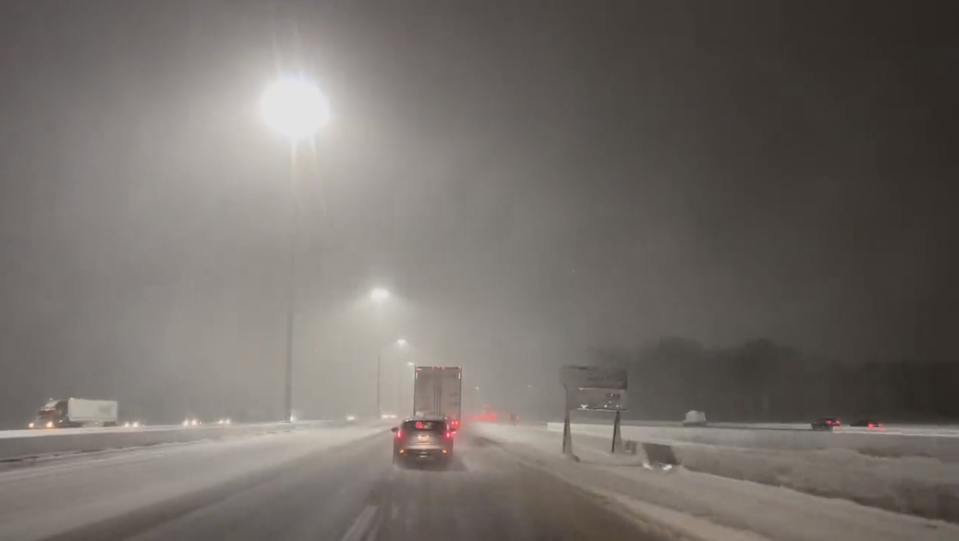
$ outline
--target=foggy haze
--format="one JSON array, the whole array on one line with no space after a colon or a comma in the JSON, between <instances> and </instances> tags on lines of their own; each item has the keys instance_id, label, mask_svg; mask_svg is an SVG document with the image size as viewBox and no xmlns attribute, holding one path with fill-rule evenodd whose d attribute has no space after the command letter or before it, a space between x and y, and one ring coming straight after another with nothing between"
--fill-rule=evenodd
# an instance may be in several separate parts
<instances>
[{"instance_id":1,"label":"foggy haze","mask_svg":"<svg viewBox=\"0 0 959 541\"><path fill-rule=\"evenodd\" d=\"M957 359L949 335L957 325L956 206L947 184L957 178L955 103L959 45L942 9L898 11L894 2L817 3L815 7L769 2L590 2L354 2L293 2L308 68L329 98L335 117L316 137L316 159L304 149L298 173L299 222L294 407L318 416L373 412L377 351L403 336L411 346L383 349L383 405L396 403L395 371L409 362L463 366L467 406L523 402L512 395L526 388L533 411L558 401L557 365L590 362L590 347L634 349L672 335L723 347L762 337L844 362ZM257 109L260 93L275 78L272 8L256 1L68 2L41 0L0 7L0 333L0 426L21 426L49 396L119 399L122 410L151 422L174 422L186 415L281 417L290 228L288 143L264 126ZM379 308L367 296L378 285L395 294Z\"/></svg>"}]
</instances>

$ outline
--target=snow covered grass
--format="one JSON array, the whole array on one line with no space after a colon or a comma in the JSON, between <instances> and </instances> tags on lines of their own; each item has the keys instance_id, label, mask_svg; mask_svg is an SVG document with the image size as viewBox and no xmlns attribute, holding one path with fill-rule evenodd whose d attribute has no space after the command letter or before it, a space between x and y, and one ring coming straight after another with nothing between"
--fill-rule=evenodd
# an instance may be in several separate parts
<instances>
[{"instance_id":1,"label":"snow covered grass","mask_svg":"<svg viewBox=\"0 0 959 541\"><path fill-rule=\"evenodd\" d=\"M895 482L888 476L876 475L863 483L857 476L878 465L870 461L889 460L872 458L847 450L831 450L817 454L837 466L821 475L799 455L817 455L813 452L790 455L763 449L729 449L702 445L678 446L677 453L691 465L668 473L641 468L643 457L613 456L608 453L608 440L574 433L574 450L581 460L578 464L561 456L561 435L542 429L487 425L471 427L479 435L501 443L506 450L518 458L588 490L637 510L666 509L660 518L681 527L686 535L699 539L755 539L742 533L747 532L767 538L791 541L837 540L850 541L868 540L873 541L894 540L937 541L959 538L959 526L942 521L891 512L838 499L820 497L785 488L777 481L791 474L794 483L813 488L848 493L850 484L864 496L874 490L883 499L905 498L914 503L934 495L928 488L938 471L935 466L924 462L917 473L908 465L895 471L911 474L901 485L920 487L912 496L907 489L885 487ZM702 521L741 531L737 534L703 534ZM755 474L754 469L763 472L769 485L739 480ZM693 470L698 467L725 469L726 478ZM840 475L841 464L855 468L856 475ZM675 512L693 515L696 520L682 521ZM926 503L924 509L934 509L933 503ZM819 458L809 458L816 465Z\"/></svg>"},{"instance_id":2,"label":"snow covered grass","mask_svg":"<svg viewBox=\"0 0 959 541\"><path fill-rule=\"evenodd\" d=\"M863 504L898 512L951 521L959 523L959 464L944 464L936 459L916 457L894 458L880 458L867 456L853 450L837 449L810 451L777 451L758 449L741 449L689 444L674 446L674 450L687 469L730 478L789 488L821 496L847 499Z\"/></svg>"},{"instance_id":3,"label":"snow covered grass","mask_svg":"<svg viewBox=\"0 0 959 541\"><path fill-rule=\"evenodd\" d=\"M671 444L683 465L689 470L796 490L820 496L846 499L859 503L892 511L959 523L959 462L945 462L929 456L937 454L939 448L935 438L915 438L917 442L925 443L929 452L922 457L914 447L904 450L898 447L898 438L888 440L878 436L866 436L873 446L865 449L829 448L798 444L800 450L786 449L782 443L772 448L736 447L661 438L649 438L630 426L623 436L638 441L652 441ZM611 435L611 427L575 425L573 433L578 440L595 439L589 446L607 445ZM820 434L799 433L800 437L783 431L783 442L795 441L804 434L817 436L816 443L822 440ZM848 442L835 434L823 434L827 441ZM699 441L707 438L692 431L689 439ZM732 441L741 445L753 442Z\"/></svg>"},{"instance_id":4,"label":"snow covered grass","mask_svg":"<svg viewBox=\"0 0 959 541\"><path fill-rule=\"evenodd\" d=\"M842 428L832 432L818 432L810 430L706 428L652 426L622 426L623 437L639 441L653 441L672 444L683 442L727 447L769 449L791 451L808 451L834 449L839 448L853 450L865 455L880 457L909 457L913 456L935 458L948 463L959 463L959 433L952 430L890 427L882 431L854 428ZM605 424L574 424L574 433L592 434L605 437L612 434L612 421ZM548 423L549 430L562 431L562 423Z\"/></svg>"}]
</instances>

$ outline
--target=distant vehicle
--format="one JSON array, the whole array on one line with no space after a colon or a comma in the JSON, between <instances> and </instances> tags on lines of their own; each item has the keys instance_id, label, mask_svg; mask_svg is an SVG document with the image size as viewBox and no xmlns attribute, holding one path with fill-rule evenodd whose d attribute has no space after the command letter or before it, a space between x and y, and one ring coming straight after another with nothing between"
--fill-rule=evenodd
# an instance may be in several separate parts
<instances>
[{"instance_id":1,"label":"distant vehicle","mask_svg":"<svg viewBox=\"0 0 959 541\"><path fill-rule=\"evenodd\" d=\"M397 419L397 415L393 413L386 412L381 414L381 419L386 420L393 420Z\"/></svg>"},{"instance_id":2,"label":"distant vehicle","mask_svg":"<svg viewBox=\"0 0 959 541\"><path fill-rule=\"evenodd\" d=\"M196 418L188 418L183 421L183 426L195 426L202 425L202 422L200 421Z\"/></svg>"},{"instance_id":3,"label":"distant vehicle","mask_svg":"<svg viewBox=\"0 0 959 541\"><path fill-rule=\"evenodd\" d=\"M683 426L707 426L706 418L704 412L692 410L687 413L683 422Z\"/></svg>"},{"instance_id":4,"label":"distant vehicle","mask_svg":"<svg viewBox=\"0 0 959 541\"><path fill-rule=\"evenodd\" d=\"M137 428L143 426L141 425L143 424L138 421L134 421L130 422L123 422L123 426L129 428Z\"/></svg>"},{"instance_id":5,"label":"distant vehicle","mask_svg":"<svg viewBox=\"0 0 959 541\"><path fill-rule=\"evenodd\" d=\"M230 425L231 423L231 419L229 418L222 418L217 421L218 426L219 425Z\"/></svg>"},{"instance_id":6,"label":"distant vehicle","mask_svg":"<svg viewBox=\"0 0 959 541\"><path fill-rule=\"evenodd\" d=\"M393 463L402 463L414 461L434 461L449 463L453 455L453 432L452 428L443 417L433 416L405 420L401 425L392 429L395 435L393 446Z\"/></svg>"},{"instance_id":7,"label":"distant vehicle","mask_svg":"<svg viewBox=\"0 0 959 541\"><path fill-rule=\"evenodd\" d=\"M347 415L345 419L346 419L347 422L352 422L356 421L356 416L351 414L349 415Z\"/></svg>"},{"instance_id":8,"label":"distant vehicle","mask_svg":"<svg viewBox=\"0 0 959 541\"><path fill-rule=\"evenodd\" d=\"M446 366L416 366L414 372L414 399L413 410L418 417L427 417L444 418L448 420L450 429L455 432L459 427L462 417L461 405L462 389L462 369L458 367Z\"/></svg>"},{"instance_id":9,"label":"distant vehicle","mask_svg":"<svg viewBox=\"0 0 959 541\"><path fill-rule=\"evenodd\" d=\"M851 427L859 427L873 429L883 429L883 425L877 421L873 420L863 419L859 419L850 424Z\"/></svg>"},{"instance_id":10,"label":"distant vehicle","mask_svg":"<svg viewBox=\"0 0 959 541\"><path fill-rule=\"evenodd\" d=\"M484 405L481 409L480 414L471 416L472 420L483 422L494 422L498 421L498 412L494 409L493 409L488 405Z\"/></svg>"},{"instance_id":11,"label":"distant vehicle","mask_svg":"<svg viewBox=\"0 0 959 541\"><path fill-rule=\"evenodd\" d=\"M54 428L99 427L118 426L118 402L106 400L94 400L70 398L68 399L52 399L39 410L37 418L29 424L29 428Z\"/></svg>"},{"instance_id":12,"label":"distant vehicle","mask_svg":"<svg viewBox=\"0 0 959 541\"><path fill-rule=\"evenodd\" d=\"M813 430L820 430L829 431L833 430L833 428L842 426L840 420L834 417L822 417L812 422L811 425Z\"/></svg>"}]
</instances>

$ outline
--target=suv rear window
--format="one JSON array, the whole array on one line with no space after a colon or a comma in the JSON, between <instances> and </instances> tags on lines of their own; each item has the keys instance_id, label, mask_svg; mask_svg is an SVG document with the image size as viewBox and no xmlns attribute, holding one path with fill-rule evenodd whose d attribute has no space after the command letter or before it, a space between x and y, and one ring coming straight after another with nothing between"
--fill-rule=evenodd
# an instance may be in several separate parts
<instances>
[{"instance_id":1,"label":"suv rear window","mask_svg":"<svg viewBox=\"0 0 959 541\"><path fill-rule=\"evenodd\" d=\"M447 431L445 422L441 421L433 421L424 420L420 421L407 421L403 423L403 431L421 431L441 433L445 433Z\"/></svg>"}]
</instances>

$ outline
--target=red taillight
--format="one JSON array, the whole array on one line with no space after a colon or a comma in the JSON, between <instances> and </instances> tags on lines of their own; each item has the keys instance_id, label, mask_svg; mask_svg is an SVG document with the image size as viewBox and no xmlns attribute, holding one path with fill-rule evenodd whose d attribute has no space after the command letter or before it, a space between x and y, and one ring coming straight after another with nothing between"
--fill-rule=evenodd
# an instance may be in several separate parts
<instances>
[{"instance_id":1,"label":"red taillight","mask_svg":"<svg viewBox=\"0 0 959 541\"><path fill-rule=\"evenodd\" d=\"M875 428L875 425L873 423L869 423L868 426L868 428Z\"/></svg>"},{"instance_id":2,"label":"red taillight","mask_svg":"<svg viewBox=\"0 0 959 541\"><path fill-rule=\"evenodd\" d=\"M415 425L417 429L422 429L423 427L423 423L421 422L416 422L416 425Z\"/></svg>"},{"instance_id":3,"label":"red taillight","mask_svg":"<svg viewBox=\"0 0 959 541\"><path fill-rule=\"evenodd\" d=\"M452 439L452 432L448 431L445 433L445 437L448 439Z\"/></svg>"},{"instance_id":4,"label":"red taillight","mask_svg":"<svg viewBox=\"0 0 959 541\"><path fill-rule=\"evenodd\" d=\"M877 427L879 428L883 428L883 425L882 424L878 424Z\"/></svg>"},{"instance_id":5,"label":"red taillight","mask_svg":"<svg viewBox=\"0 0 959 541\"><path fill-rule=\"evenodd\" d=\"M396 434L396 438L399 439L403 438L402 437L402 432L401 430L397 430Z\"/></svg>"}]
</instances>

